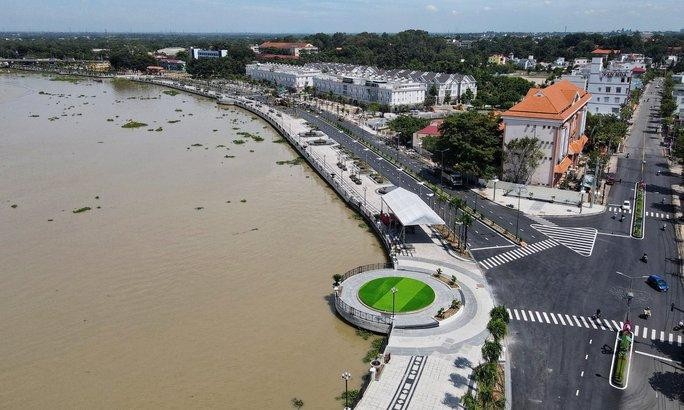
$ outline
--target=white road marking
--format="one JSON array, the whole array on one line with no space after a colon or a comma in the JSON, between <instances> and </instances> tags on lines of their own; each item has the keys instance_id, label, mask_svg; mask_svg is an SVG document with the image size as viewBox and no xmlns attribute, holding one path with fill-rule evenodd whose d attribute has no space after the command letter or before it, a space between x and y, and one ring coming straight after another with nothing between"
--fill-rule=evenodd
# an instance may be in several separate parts
<instances>
[{"instance_id":1,"label":"white road marking","mask_svg":"<svg viewBox=\"0 0 684 410\"><path fill-rule=\"evenodd\" d=\"M558 314L558 318L563 326L567 325L566 324L561 314Z\"/></svg>"},{"instance_id":2,"label":"white road marking","mask_svg":"<svg viewBox=\"0 0 684 410\"><path fill-rule=\"evenodd\" d=\"M511 319L513 318L513 317L510 309L506 309L510 320Z\"/></svg>"},{"instance_id":3,"label":"white road marking","mask_svg":"<svg viewBox=\"0 0 684 410\"><path fill-rule=\"evenodd\" d=\"M661 331L660 334L660 341L663 342L665 341L664 332L665 331Z\"/></svg>"},{"instance_id":4,"label":"white road marking","mask_svg":"<svg viewBox=\"0 0 684 410\"><path fill-rule=\"evenodd\" d=\"M521 310L521 313L523 317L523 320L525 321L529 320L527 318L524 310Z\"/></svg>"},{"instance_id":5,"label":"white road marking","mask_svg":"<svg viewBox=\"0 0 684 410\"><path fill-rule=\"evenodd\" d=\"M612 320L613 325L615 326L616 330L620 330L621 329L620 327L615 320Z\"/></svg>"},{"instance_id":6,"label":"white road marking","mask_svg":"<svg viewBox=\"0 0 684 410\"><path fill-rule=\"evenodd\" d=\"M556 324L557 326L558 323L554 314L550 312L549 314L550 314L552 321L553 319L554 324Z\"/></svg>"},{"instance_id":7,"label":"white road marking","mask_svg":"<svg viewBox=\"0 0 684 410\"><path fill-rule=\"evenodd\" d=\"M575 321L576 322L578 327L582 327L582 326L577 317L577 316L574 315L572 316Z\"/></svg>"},{"instance_id":8,"label":"white road marking","mask_svg":"<svg viewBox=\"0 0 684 410\"><path fill-rule=\"evenodd\" d=\"M667 358L639 351L635 351L637 350L633 351L638 354L650 357L657 359L666 361L670 362L674 362L674 360Z\"/></svg>"},{"instance_id":9,"label":"white road marking","mask_svg":"<svg viewBox=\"0 0 684 410\"><path fill-rule=\"evenodd\" d=\"M518 312L515 308L514 311L514 312L516 320L520 320L520 318L518 314Z\"/></svg>"},{"instance_id":10,"label":"white road marking","mask_svg":"<svg viewBox=\"0 0 684 410\"><path fill-rule=\"evenodd\" d=\"M529 313L530 319L533 323L534 322L536 321L533 314L531 310L529 311L528 311Z\"/></svg>"},{"instance_id":11,"label":"white road marking","mask_svg":"<svg viewBox=\"0 0 684 410\"><path fill-rule=\"evenodd\" d=\"M652 329L651 334L651 340L655 340L656 338L656 330L654 329Z\"/></svg>"},{"instance_id":12,"label":"white road marking","mask_svg":"<svg viewBox=\"0 0 684 410\"><path fill-rule=\"evenodd\" d=\"M572 320L569 315L565 314L567 315L565 315L568 321L568 324L573 327L574 327L574 323L573 325Z\"/></svg>"},{"instance_id":13,"label":"white road marking","mask_svg":"<svg viewBox=\"0 0 684 410\"><path fill-rule=\"evenodd\" d=\"M580 377L583 377L584 375L584 371L582 371L580 375Z\"/></svg>"},{"instance_id":14,"label":"white road marking","mask_svg":"<svg viewBox=\"0 0 684 410\"><path fill-rule=\"evenodd\" d=\"M549 318L546 312L542 312L545 319L547 323L551 323L550 322Z\"/></svg>"},{"instance_id":15,"label":"white road marking","mask_svg":"<svg viewBox=\"0 0 684 410\"><path fill-rule=\"evenodd\" d=\"M535 313L537 317L539 322L542 322L542 320L541 316L538 311L535 311Z\"/></svg>"},{"instance_id":16,"label":"white road marking","mask_svg":"<svg viewBox=\"0 0 684 410\"><path fill-rule=\"evenodd\" d=\"M578 396L579 394L579 388L578 390L577 388L576 393L575 395Z\"/></svg>"},{"instance_id":17,"label":"white road marking","mask_svg":"<svg viewBox=\"0 0 684 410\"><path fill-rule=\"evenodd\" d=\"M589 328L589 324L586 322L584 317L582 316L580 316L581 319L585 327Z\"/></svg>"}]
</instances>

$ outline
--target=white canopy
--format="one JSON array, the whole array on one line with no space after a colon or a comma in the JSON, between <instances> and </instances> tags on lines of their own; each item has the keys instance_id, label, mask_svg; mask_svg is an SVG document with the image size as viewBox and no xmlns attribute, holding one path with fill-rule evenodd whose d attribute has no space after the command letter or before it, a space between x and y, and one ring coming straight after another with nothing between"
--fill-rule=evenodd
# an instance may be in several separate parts
<instances>
[{"instance_id":1,"label":"white canopy","mask_svg":"<svg viewBox=\"0 0 684 410\"><path fill-rule=\"evenodd\" d=\"M399 187L382 196L382 200L391 210L403 226L422 225L440 225L445 223L419 196L405 189Z\"/></svg>"}]
</instances>

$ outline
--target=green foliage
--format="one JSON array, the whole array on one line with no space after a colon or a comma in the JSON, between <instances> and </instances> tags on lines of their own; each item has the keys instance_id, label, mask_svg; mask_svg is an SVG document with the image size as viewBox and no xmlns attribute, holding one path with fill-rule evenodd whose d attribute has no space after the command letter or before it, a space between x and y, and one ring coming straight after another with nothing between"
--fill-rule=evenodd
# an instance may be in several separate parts
<instances>
[{"instance_id":1,"label":"green foliage","mask_svg":"<svg viewBox=\"0 0 684 410\"><path fill-rule=\"evenodd\" d=\"M485 341L485 342L482 348L482 354L483 358L489 362L497 362L502 352L502 347L500 343L496 340L492 341Z\"/></svg>"},{"instance_id":2,"label":"green foliage","mask_svg":"<svg viewBox=\"0 0 684 410\"><path fill-rule=\"evenodd\" d=\"M636 194L636 198L634 208L634 216L632 230L632 236L639 238L643 237L642 227L643 223L644 213L644 190L638 186Z\"/></svg>"},{"instance_id":3,"label":"green foliage","mask_svg":"<svg viewBox=\"0 0 684 410\"><path fill-rule=\"evenodd\" d=\"M373 360L379 355L384 344L383 338L376 338L371 341L370 349L367 352L363 359L362 359L364 363L369 363Z\"/></svg>"},{"instance_id":4,"label":"green foliage","mask_svg":"<svg viewBox=\"0 0 684 410\"><path fill-rule=\"evenodd\" d=\"M388 122L390 129L399 133L400 144L406 144L412 142L413 134L417 131L428 125L430 121L429 119L418 118L405 115L401 115Z\"/></svg>"},{"instance_id":5,"label":"green foliage","mask_svg":"<svg viewBox=\"0 0 684 410\"><path fill-rule=\"evenodd\" d=\"M674 140L672 152L673 156L680 162L684 161L684 128L680 128L677 132L676 137Z\"/></svg>"},{"instance_id":6,"label":"green foliage","mask_svg":"<svg viewBox=\"0 0 684 410\"><path fill-rule=\"evenodd\" d=\"M157 63L155 59L147 53L147 49L145 47L132 44L127 44L112 49L109 56L110 63L115 70L133 70L144 71L148 66L157 65Z\"/></svg>"},{"instance_id":7,"label":"green foliage","mask_svg":"<svg viewBox=\"0 0 684 410\"><path fill-rule=\"evenodd\" d=\"M478 73L475 77L477 81L477 96L472 100L472 104L477 107L481 107L487 105L498 108L504 109L508 109L522 99L530 88L535 85L531 82L519 77L499 76L495 76L483 71Z\"/></svg>"},{"instance_id":8,"label":"green foliage","mask_svg":"<svg viewBox=\"0 0 684 410\"><path fill-rule=\"evenodd\" d=\"M360 337L364 340L368 340L372 334L368 331L364 329L360 328L357 328L355 334Z\"/></svg>"},{"instance_id":9,"label":"green foliage","mask_svg":"<svg viewBox=\"0 0 684 410\"><path fill-rule=\"evenodd\" d=\"M518 183L526 183L531 175L534 171L543 157L543 152L541 148L541 143L538 138L525 136L525 137L514 139L507 143L504 151L505 163L503 176L506 181Z\"/></svg>"},{"instance_id":10,"label":"green foliage","mask_svg":"<svg viewBox=\"0 0 684 410\"><path fill-rule=\"evenodd\" d=\"M477 400L474 396L471 391L468 391L461 399L461 403L460 403L464 408L466 410L478 410L479 408Z\"/></svg>"},{"instance_id":11,"label":"green foliage","mask_svg":"<svg viewBox=\"0 0 684 410\"><path fill-rule=\"evenodd\" d=\"M148 124L131 120L120 127L125 128L130 128L128 129L137 128L148 126L146 125Z\"/></svg>"},{"instance_id":12,"label":"green foliage","mask_svg":"<svg viewBox=\"0 0 684 410\"><path fill-rule=\"evenodd\" d=\"M588 113L587 117L586 128L589 138L584 150L588 152L598 148L609 147L616 148L622 140L627 132L628 126L626 119L622 119L612 114L594 114Z\"/></svg>"},{"instance_id":13,"label":"green foliage","mask_svg":"<svg viewBox=\"0 0 684 410\"><path fill-rule=\"evenodd\" d=\"M245 65L254 60L254 54L245 44L232 44L227 47L228 55L222 58L209 58L194 60L190 60L186 69L188 73L198 78L229 78L243 75L245 71Z\"/></svg>"},{"instance_id":14,"label":"green foliage","mask_svg":"<svg viewBox=\"0 0 684 410\"><path fill-rule=\"evenodd\" d=\"M505 322L505 323L509 323L510 319L507 313L505 306L501 305L495 307L490 310L490 318L493 319L499 319Z\"/></svg>"},{"instance_id":15,"label":"green foliage","mask_svg":"<svg viewBox=\"0 0 684 410\"><path fill-rule=\"evenodd\" d=\"M343 392L339 395L341 396L336 397L336 400L341 401L344 403L346 398L346 400L349 405L349 406L353 408L357 401L360 400L361 396L360 395L360 391L356 389L352 389L347 392Z\"/></svg>"},{"instance_id":16,"label":"green foliage","mask_svg":"<svg viewBox=\"0 0 684 410\"><path fill-rule=\"evenodd\" d=\"M82 213L88 211L92 209L91 207L84 207L73 210L72 212L76 214L77 213Z\"/></svg>"},{"instance_id":17,"label":"green foliage","mask_svg":"<svg viewBox=\"0 0 684 410\"><path fill-rule=\"evenodd\" d=\"M495 340L502 340L507 333L507 325L503 320L496 318L497 319L492 319L487 323L487 328L493 336Z\"/></svg>"},{"instance_id":18,"label":"green foliage","mask_svg":"<svg viewBox=\"0 0 684 410\"><path fill-rule=\"evenodd\" d=\"M444 154L444 169L452 169L486 178L499 174L502 153L500 139L502 133L499 127L499 118L489 114L483 114L473 111L456 114L447 117L441 127L442 137L437 138L427 137L423 140L423 146L434 154L432 159L436 162L441 161L441 150L448 149Z\"/></svg>"}]
</instances>

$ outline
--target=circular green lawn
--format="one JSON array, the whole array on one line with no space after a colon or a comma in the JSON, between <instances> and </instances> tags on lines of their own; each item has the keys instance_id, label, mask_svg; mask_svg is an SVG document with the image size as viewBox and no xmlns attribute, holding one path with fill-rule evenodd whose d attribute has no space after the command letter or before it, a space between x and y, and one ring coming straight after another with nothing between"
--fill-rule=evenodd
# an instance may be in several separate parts
<instances>
[{"instance_id":1,"label":"circular green lawn","mask_svg":"<svg viewBox=\"0 0 684 410\"><path fill-rule=\"evenodd\" d=\"M392 312L393 304L391 288L397 288L395 296L395 312L398 313L415 311L428 306L434 301L435 297L434 290L428 285L418 280L405 277L383 277L369 281L361 287L358 293L359 299L367 306L377 310L388 312Z\"/></svg>"}]
</instances>

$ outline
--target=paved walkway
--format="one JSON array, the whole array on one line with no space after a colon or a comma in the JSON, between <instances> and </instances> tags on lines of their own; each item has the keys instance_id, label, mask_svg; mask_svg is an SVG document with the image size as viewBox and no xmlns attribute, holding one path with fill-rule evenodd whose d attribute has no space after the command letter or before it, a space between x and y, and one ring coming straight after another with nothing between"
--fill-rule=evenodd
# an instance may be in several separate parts
<instances>
[{"instance_id":1,"label":"paved walkway","mask_svg":"<svg viewBox=\"0 0 684 410\"><path fill-rule=\"evenodd\" d=\"M595 203L592 207L589 203L584 203L582 208L572 205L533 200L522 198L520 200L520 210L527 215L546 216L571 216L590 215L604 212L606 207ZM508 206L517 209L518 205L518 198L515 196L504 196L504 189L496 189L496 203L503 206ZM494 191L491 187L481 189L473 189L474 192L479 193L481 197L492 200L494 195Z\"/></svg>"}]
</instances>

